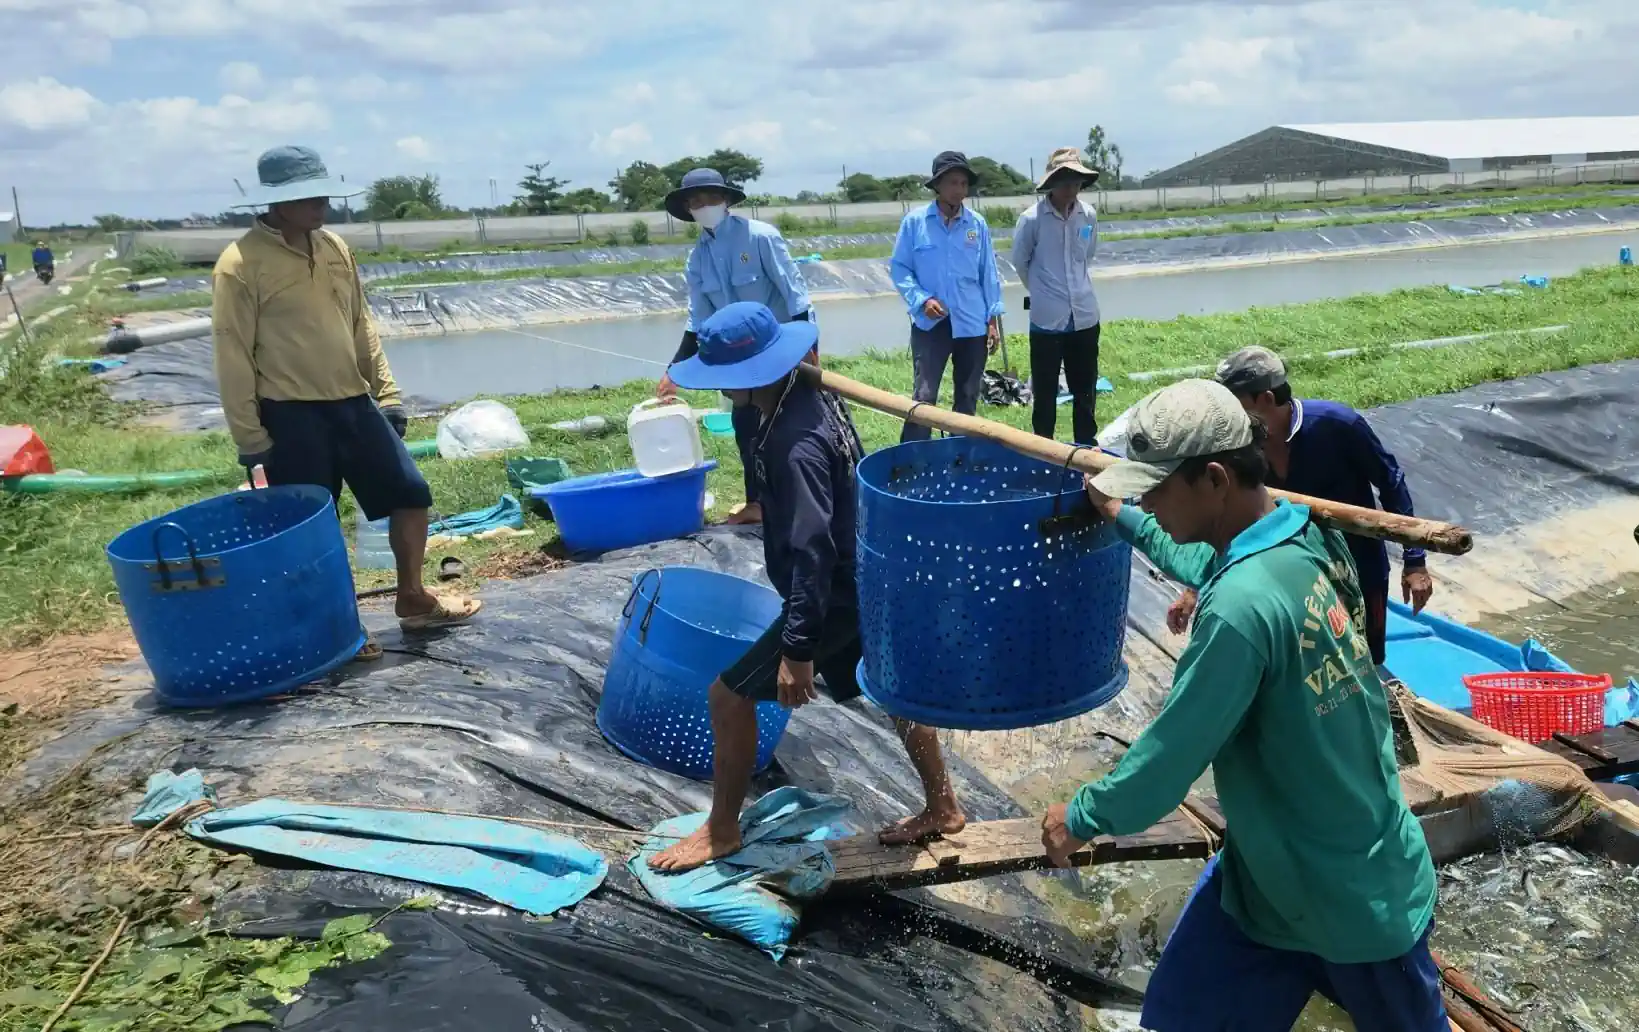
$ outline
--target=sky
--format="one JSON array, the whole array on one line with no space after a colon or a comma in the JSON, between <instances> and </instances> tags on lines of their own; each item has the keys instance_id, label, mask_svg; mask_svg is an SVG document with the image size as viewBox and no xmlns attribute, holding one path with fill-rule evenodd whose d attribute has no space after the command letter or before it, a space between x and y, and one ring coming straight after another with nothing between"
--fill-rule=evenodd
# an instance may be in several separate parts
<instances>
[{"instance_id":1,"label":"sky","mask_svg":"<svg viewBox=\"0 0 1639 1032\"><path fill-rule=\"evenodd\" d=\"M85 221L102 212L149 218L217 213L239 200L234 181L253 182L257 154L281 143L312 145L352 184L394 174L437 174L447 202L468 207L511 198L526 163L543 162L573 185L604 187L619 167L639 158L661 163L721 146L742 148L766 161L756 192L831 191L844 170L894 174L923 171L943 148L988 155L1028 172L1058 146L1081 145L1095 122L1125 151L1129 175L1165 167L1272 124L1639 113L1639 0L825 0L719 0L706 6L653 0L0 0L0 189L16 185L26 222Z\"/></svg>"}]
</instances>

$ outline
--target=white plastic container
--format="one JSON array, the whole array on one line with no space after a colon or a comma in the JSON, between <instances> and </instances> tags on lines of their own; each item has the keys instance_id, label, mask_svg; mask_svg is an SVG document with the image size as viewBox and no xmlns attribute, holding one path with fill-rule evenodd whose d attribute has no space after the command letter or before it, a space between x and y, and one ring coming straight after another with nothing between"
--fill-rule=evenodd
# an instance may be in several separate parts
<instances>
[{"instance_id":1,"label":"white plastic container","mask_svg":"<svg viewBox=\"0 0 1639 1032\"><path fill-rule=\"evenodd\" d=\"M647 477L661 477L694 468L704 462L704 453L699 431L690 407L683 401L663 402L657 399L650 399L635 406L628 419L627 432L637 471Z\"/></svg>"},{"instance_id":2,"label":"white plastic container","mask_svg":"<svg viewBox=\"0 0 1639 1032\"><path fill-rule=\"evenodd\" d=\"M396 567L396 560L391 549L389 534L389 516L372 522L366 519L362 510L357 510L356 515L354 563L358 569L392 569Z\"/></svg>"}]
</instances>

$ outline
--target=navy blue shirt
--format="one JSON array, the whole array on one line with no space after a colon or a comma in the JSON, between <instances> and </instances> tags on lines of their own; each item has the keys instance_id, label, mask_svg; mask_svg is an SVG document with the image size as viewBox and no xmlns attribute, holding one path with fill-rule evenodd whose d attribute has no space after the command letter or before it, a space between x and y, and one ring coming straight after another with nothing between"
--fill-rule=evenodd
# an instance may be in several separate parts
<instances>
[{"instance_id":1,"label":"navy blue shirt","mask_svg":"<svg viewBox=\"0 0 1639 1032\"><path fill-rule=\"evenodd\" d=\"M837 400L823 397L816 388L800 381L793 386L770 419L765 419L759 432L755 452L767 575L785 603L782 654L795 661L811 661L828 613L838 608L857 608L855 547L856 495L854 468L860 454L857 436Z\"/></svg>"},{"instance_id":2,"label":"navy blue shirt","mask_svg":"<svg viewBox=\"0 0 1639 1032\"><path fill-rule=\"evenodd\" d=\"M1290 455L1285 479L1273 478L1272 486L1323 499L1410 516L1415 515L1403 473L1361 413L1344 404L1321 400L1295 400L1289 442ZM1384 541L1345 534L1363 590L1385 591L1389 582L1389 564ZM1426 564L1423 549L1405 548L1403 556L1404 565L1415 568Z\"/></svg>"}]
</instances>

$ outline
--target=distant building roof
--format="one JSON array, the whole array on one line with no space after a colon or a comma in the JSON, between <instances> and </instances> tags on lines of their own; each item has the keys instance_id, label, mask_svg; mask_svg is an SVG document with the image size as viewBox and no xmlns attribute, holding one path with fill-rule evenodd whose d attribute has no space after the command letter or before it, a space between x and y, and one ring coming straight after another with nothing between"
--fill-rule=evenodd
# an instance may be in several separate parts
<instances>
[{"instance_id":1,"label":"distant building roof","mask_svg":"<svg viewBox=\"0 0 1639 1032\"><path fill-rule=\"evenodd\" d=\"M1349 123L1286 125L1282 128L1454 160L1523 155L1589 154L1639 151L1639 116L1524 118L1375 123Z\"/></svg>"}]
</instances>

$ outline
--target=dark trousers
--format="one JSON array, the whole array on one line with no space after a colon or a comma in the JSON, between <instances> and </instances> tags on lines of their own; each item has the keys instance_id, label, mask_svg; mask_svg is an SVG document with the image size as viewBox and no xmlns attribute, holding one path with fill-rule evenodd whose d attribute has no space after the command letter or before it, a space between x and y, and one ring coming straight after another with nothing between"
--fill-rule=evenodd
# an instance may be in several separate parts
<instances>
[{"instance_id":1,"label":"dark trousers","mask_svg":"<svg viewBox=\"0 0 1639 1032\"><path fill-rule=\"evenodd\" d=\"M1362 585L1362 589L1365 612L1366 638L1374 663L1379 666L1384 665L1386 658L1386 624L1388 589L1386 585L1380 587Z\"/></svg>"},{"instance_id":2,"label":"dark trousers","mask_svg":"<svg viewBox=\"0 0 1639 1032\"><path fill-rule=\"evenodd\" d=\"M954 338L948 316L926 332L912 325L911 348L913 364L913 400L926 404L937 404L946 366L954 364L954 412L970 415L976 414L987 356L985 336ZM928 440L931 436L930 428L906 421L902 431L901 442Z\"/></svg>"},{"instance_id":3,"label":"dark trousers","mask_svg":"<svg viewBox=\"0 0 1639 1032\"><path fill-rule=\"evenodd\" d=\"M405 445L370 397L360 396L338 401L282 401L263 399L259 402L260 419L273 444L264 469L270 485L305 484L325 487L338 501L344 484L350 489L366 518L373 521L399 510L430 510L433 501L430 489Z\"/></svg>"},{"instance_id":4,"label":"dark trousers","mask_svg":"<svg viewBox=\"0 0 1639 1032\"><path fill-rule=\"evenodd\" d=\"M1045 331L1031 325L1029 335L1032 391L1034 396L1032 418L1033 430L1036 435L1052 440L1056 434L1058 385L1061 367L1072 398L1073 443L1091 445L1096 442L1097 426L1095 413L1099 346L1101 323L1084 328L1075 328L1072 321L1071 328L1064 332Z\"/></svg>"}]
</instances>

